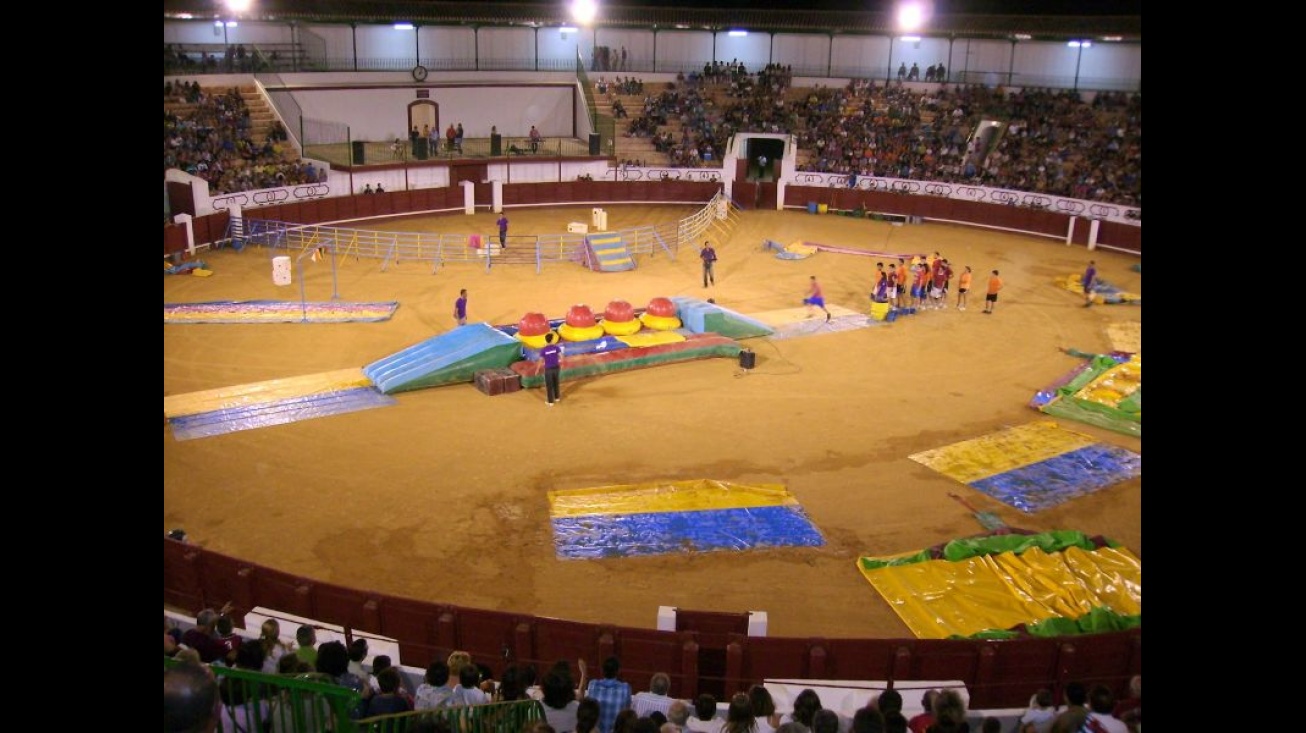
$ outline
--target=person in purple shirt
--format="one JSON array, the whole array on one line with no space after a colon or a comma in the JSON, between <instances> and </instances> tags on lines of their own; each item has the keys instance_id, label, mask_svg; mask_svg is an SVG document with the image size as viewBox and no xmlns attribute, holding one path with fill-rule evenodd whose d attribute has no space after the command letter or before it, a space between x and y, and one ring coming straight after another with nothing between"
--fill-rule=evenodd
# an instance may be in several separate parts
<instances>
[{"instance_id":1,"label":"person in purple shirt","mask_svg":"<svg viewBox=\"0 0 1306 733\"><path fill-rule=\"evenodd\" d=\"M1081 283L1085 299L1084 307L1091 307L1094 297L1093 290L1097 280L1097 272L1094 259L1090 261L1081 279Z\"/></svg>"},{"instance_id":2,"label":"person in purple shirt","mask_svg":"<svg viewBox=\"0 0 1306 733\"><path fill-rule=\"evenodd\" d=\"M460 294L455 303L453 315L456 321L459 326L466 325L467 313L466 314L467 302L467 289L461 289Z\"/></svg>"},{"instance_id":3,"label":"person in purple shirt","mask_svg":"<svg viewBox=\"0 0 1306 733\"><path fill-rule=\"evenodd\" d=\"M546 391L547 405L552 407L555 402L560 401L560 368L563 349L558 343L559 337L557 333L552 331L544 335L546 344L539 352L544 365L544 376Z\"/></svg>"}]
</instances>

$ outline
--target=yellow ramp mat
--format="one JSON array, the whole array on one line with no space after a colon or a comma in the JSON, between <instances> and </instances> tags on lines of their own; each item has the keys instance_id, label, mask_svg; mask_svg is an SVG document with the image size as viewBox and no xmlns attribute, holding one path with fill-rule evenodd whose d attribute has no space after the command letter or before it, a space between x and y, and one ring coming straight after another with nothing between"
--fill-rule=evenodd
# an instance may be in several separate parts
<instances>
[{"instance_id":1,"label":"yellow ramp mat","mask_svg":"<svg viewBox=\"0 0 1306 733\"><path fill-rule=\"evenodd\" d=\"M1020 467L1025 466L1092 445L1096 442L1092 437L1061 428L1053 421L1037 421L978 438L911 455L911 459L966 484Z\"/></svg>"},{"instance_id":2,"label":"yellow ramp mat","mask_svg":"<svg viewBox=\"0 0 1306 733\"><path fill-rule=\"evenodd\" d=\"M682 342L686 340L685 336L674 331L658 331L645 329L630 335L614 336L617 340L634 348L640 348L673 343Z\"/></svg>"},{"instance_id":3,"label":"yellow ramp mat","mask_svg":"<svg viewBox=\"0 0 1306 733\"><path fill-rule=\"evenodd\" d=\"M559 517L604 514L624 514L693 511L781 506L797 506L798 502L782 484L744 484L704 479L686 481L654 482L552 491L548 492L551 516Z\"/></svg>"},{"instance_id":4,"label":"yellow ramp mat","mask_svg":"<svg viewBox=\"0 0 1306 733\"><path fill-rule=\"evenodd\" d=\"M1007 629L1022 624L1031 624L1057 617L1077 619L1097 607L1106 607L1123 615L1141 615L1141 561L1125 548L1106 548L1088 551L1074 546L1053 555L1034 547L1019 555L1010 552L958 561L934 560L860 571L918 638L941 639L954 635L969 636L989 629Z\"/></svg>"},{"instance_id":5,"label":"yellow ramp mat","mask_svg":"<svg viewBox=\"0 0 1306 733\"><path fill-rule=\"evenodd\" d=\"M372 382L363 372L360 367L280 379L164 397L164 415L169 418L247 406L301 396L361 387L371 386Z\"/></svg>"}]
</instances>

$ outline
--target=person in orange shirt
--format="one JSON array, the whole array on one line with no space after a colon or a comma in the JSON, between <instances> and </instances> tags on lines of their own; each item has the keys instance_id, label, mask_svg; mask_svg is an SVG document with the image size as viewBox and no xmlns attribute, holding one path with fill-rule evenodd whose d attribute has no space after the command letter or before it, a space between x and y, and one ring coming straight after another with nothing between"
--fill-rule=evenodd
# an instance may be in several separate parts
<instances>
[{"instance_id":1,"label":"person in orange shirt","mask_svg":"<svg viewBox=\"0 0 1306 733\"><path fill-rule=\"evenodd\" d=\"M896 270L897 278L897 305L899 308L904 307L904 303L907 299L909 285L908 272L904 258L899 258Z\"/></svg>"},{"instance_id":2,"label":"person in orange shirt","mask_svg":"<svg viewBox=\"0 0 1306 733\"><path fill-rule=\"evenodd\" d=\"M1003 288L1003 283L999 275L999 271L994 269L989 279L985 301L985 309L983 313L988 314L992 313L998 297L998 292Z\"/></svg>"},{"instance_id":3,"label":"person in orange shirt","mask_svg":"<svg viewBox=\"0 0 1306 733\"><path fill-rule=\"evenodd\" d=\"M970 266L965 266L964 271L960 274L958 282L958 293L957 308L960 310L965 310L966 296L972 281L972 270Z\"/></svg>"}]
</instances>

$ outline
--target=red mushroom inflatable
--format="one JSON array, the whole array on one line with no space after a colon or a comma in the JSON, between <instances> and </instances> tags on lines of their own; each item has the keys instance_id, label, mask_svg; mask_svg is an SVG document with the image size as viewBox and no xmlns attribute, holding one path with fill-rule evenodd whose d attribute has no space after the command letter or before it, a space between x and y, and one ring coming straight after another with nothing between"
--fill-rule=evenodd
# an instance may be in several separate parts
<instances>
[{"instance_id":1,"label":"red mushroom inflatable","mask_svg":"<svg viewBox=\"0 0 1306 733\"><path fill-rule=\"evenodd\" d=\"M624 336L631 335L642 329L642 323L635 317L633 307L629 302L622 300L612 300L604 311L604 318L601 324L605 333L615 336Z\"/></svg>"},{"instance_id":2,"label":"red mushroom inflatable","mask_svg":"<svg viewBox=\"0 0 1306 733\"><path fill-rule=\"evenodd\" d=\"M546 343L545 336L552 330L549 321L542 313L534 312L528 312L518 322L517 338L528 347L536 349L542 348Z\"/></svg>"},{"instance_id":3,"label":"red mushroom inflatable","mask_svg":"<svg viewBox=\"0 0 1306 733\"><path fill-rule=\"evenodd\" d=\"M680 328L682 324L677 315L678 311L676 306L668 297L654 297L649 303L644 313L639 317L644 326L650 329L664 331Z\"/></svg>"},{"instance_id":4,"label":"red mushroom inflatable","mask_svg":"<svg viewBox=\"0 0 1306 733\"><path fill-rule=\"evenodd\" d=\"M557 329L564 340L575 342L591 340L602 337L604 333L603 327L599 325L592 311L588 305L578 304L570 307L566 316L565 323Z\"/></svg>"}]
</instances>

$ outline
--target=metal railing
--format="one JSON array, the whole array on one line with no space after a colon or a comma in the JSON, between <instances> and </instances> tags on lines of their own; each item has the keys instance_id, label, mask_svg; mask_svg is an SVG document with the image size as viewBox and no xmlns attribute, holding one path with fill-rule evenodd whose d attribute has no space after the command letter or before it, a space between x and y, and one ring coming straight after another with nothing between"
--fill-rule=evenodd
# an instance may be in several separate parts
<instances>
[{"instance_id":1,"label":"metal railing","mask_svg":"<svg viewBox=\"0 0 1306 733\"><path fill-rule=\"evenodd\" d=\"M336 684L328 676L320 674L290 675L271 675L214 664L208 666L217 679L221 702L219 713L222 730L272 731L276 733L320 733L328 728L338 733L353 733L361 729L354 722L358 716L361 695L353 690ZM164 669L195 663L164 657Z\"/></svg>"},{"instance_id":2,"label":"metal railing","mask_svg":"<svg viewBox=\"0 0 1306 733\"><path fill-rule=\"evenodd\" d=\"M585 263L588 256L587 234L575 232L532 235L510 235L502 248L496 230L472 235L406 231L397 232L290 223L273 220L242 219L239 247L250 244L273 249L283 249L298 256L316 249L332 255L380 261L383 271L394 265L415 262L430 266L432 272L449 263L482 263L487 271L498 265L534 265L538 274L546 263ZM719 192L699 210L676 222L616 230L632 255L656 256L661 253L674 261L681 246L693 247L708 230L715 228L724 236L734 227L736 221L729 216L733 204L723 191ZM229 223L227 240L237 247L233 226Z\"/></svg>"}]
</instances>

